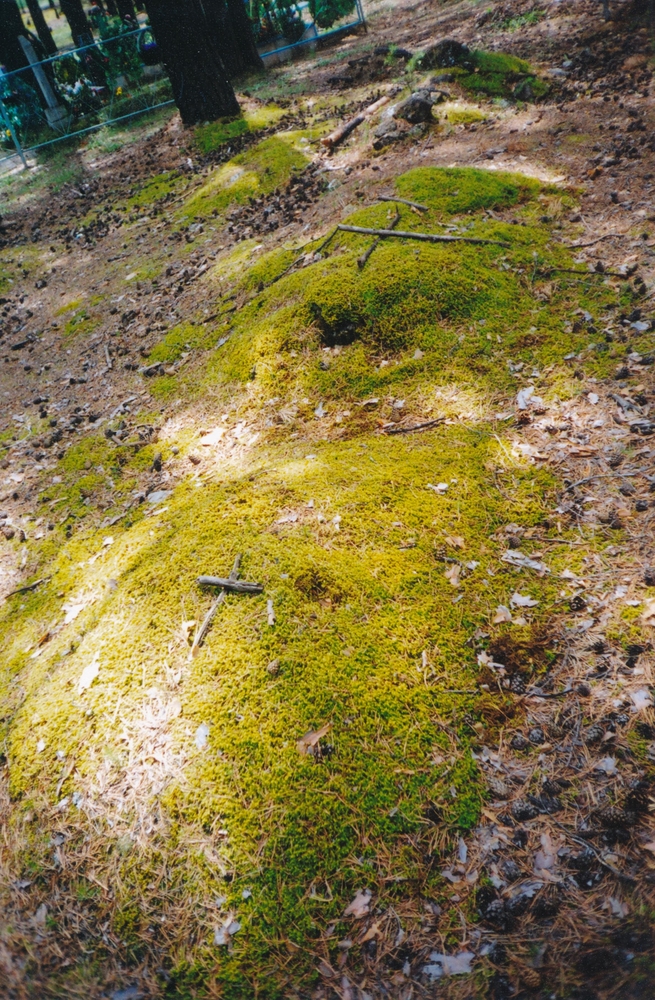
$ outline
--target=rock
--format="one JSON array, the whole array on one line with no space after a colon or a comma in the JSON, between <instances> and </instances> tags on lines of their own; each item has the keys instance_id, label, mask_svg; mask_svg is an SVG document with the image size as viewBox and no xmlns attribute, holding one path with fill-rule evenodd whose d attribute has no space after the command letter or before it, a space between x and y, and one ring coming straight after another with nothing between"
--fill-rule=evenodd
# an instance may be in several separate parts
<instances>
[{"instance_id":1,"label":"rock","mask_svg":"<svg viewBox=\"0 0 655 1000\"><path fill-rule=\"evenodd\" d=\"M426 69L437 68L460 67L472 71L475 66L469 48L464 44L452 39L446 39L429 48L421 59L421 68Z\"/></svg>"},{"instance_id":2,"label":"rock","mask_svg":"<svg viewBox=\"0 0 655 1000\"><path fill-rule=\"evenodd\" d=\"M412 124L417 124L432 121L432 106L430 100L425 97L423 93L415 93L399 104L394 113L394 118L400 118Z\"/></svg>"}]
</instances>

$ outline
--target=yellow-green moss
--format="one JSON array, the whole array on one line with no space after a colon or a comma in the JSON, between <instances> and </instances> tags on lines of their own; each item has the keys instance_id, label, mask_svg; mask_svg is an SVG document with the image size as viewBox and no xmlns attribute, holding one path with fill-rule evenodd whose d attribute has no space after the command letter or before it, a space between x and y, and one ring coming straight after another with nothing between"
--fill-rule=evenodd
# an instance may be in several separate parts
<instances>
[{"instance_id":1,"label":"yellow-green moss","mask_svg":"<svg viewBox=\"0 0 655 1000\"><path fill-rule=\"evenodd\" d=\"M476 822L484 794L473 750L479 741L496 738L495 704L474 691L479 676L472 636L488 630L496 609L518 588L538 600L535 617L559 599L558 572L571 566L569 546L547 547L550 576L519 573L500 559L505 546L498 529L511 522L535 528L552 507L559 483L519 454L493 417L497 404L517 391L507 360L568 371L563 355L584 349L589 339L566 322L579 304L596 314L618 294L610 285L561 286L539 299L538 269L571 259L534 215L541 186L525 178L483 171L418 169L397 179L398 194L430 206L421 218L401 207L403 228L426 229L439 219L509 246L423 245L390 239L378 247L362 271L355 262L370 238L341 233L314 263L261 289L288 268L292 249L252 259L252 244L235 252L207 278L232 286L244 305L231 315L228 342L212 350L219 329L179 325L152 354L169 362L191 347L208 349L202 365L191 361L165 384L183 399L202 393L219 413L256 425L261 438L233 449L203 450L206 477L182 479L160 514L94 531L40 550L30 546L30 570L50 580L35 592L11 598L0 610L0 696L14 818L24 807L51 812L58 794L96 844L92 873L78 867L73 892L87 873L118 887L113 929L134 962L140 959L141 932L175 897L189 900L185 963L172 955L167 990L203 989L212 970L226 1000L282 1000L289 975L299 988L311 983L315 937L336 924L329 955L336 963L344 906L367 884L384 910L412 893L449 904L451 886L439 874L433 838L447 843ZM153 460L151 446L114 472L114 445L97 436L71 447L61 462L61 493L77 503L111 476L118 492ZM242 576L265 584L262 596L228 596L198 657L191 661L181 624L203 619L212 598L196 585L200 573L226 574L240 552ZM449 416L453 422L417 436L384 436L375 429L399 397L411 413ZM139 807L146 819L129 841L131 812L98 791L105 772L108 787L140 780ZM330 752L319 765L297 751L298 738L330 721ZM52 848L44 828L25 840L21 860L30 873L51 862ZM213 946L213 928L231 908L242 925L230 951ZM353 222L381 226L389 208L381 204L354 213ZM465 564L458 588L445 577L444 554ZM287 404L297 425L294 438L272 418ZM77 685L96 656L99 675L85 692ZM505 211L526 226L483 217L484 207ZM175 437L181 450L199 443L193 427ZM63 626L64 607L85 601L75 621ZM379 407L370 413L355 404L374 394ZM195 743L200 725L209 727L205 749ZM52 627L52 637L34 657L40 637ZM324 352L325 340L351 341ZM276 624L269 625L267 602L272 601Z\"/></svg>"},{"instance_id":2,"label":"yellow-green moss","mask_svg":"<svg viewBox=\"0 0 655 1000\"><path fill-rule=\"evenodd\" d=\"M288 180L294 170L301 170L308 162L299 142L305 133L289 132L265 139L217 169L206 183L187 200L181 211L185 218L193 219L223 212L230 204L242 204L250 198L270 192Z\"/></svg>"},{"instance_id":3,"label":"yellow-green moss","mask_svg":"<svg viewBox=\"0 0 655 1000\"><path fill-rule=\"evenodd\" d=\"M212 122L196 127L194 134L195 143L203 154L207 154L230 140L248 132L255 132L272 125L276 123L285 113L283 109L273 104L267 104L252 111L248 111L240 118L227 121Z\"/></svg>"}]
</instances>

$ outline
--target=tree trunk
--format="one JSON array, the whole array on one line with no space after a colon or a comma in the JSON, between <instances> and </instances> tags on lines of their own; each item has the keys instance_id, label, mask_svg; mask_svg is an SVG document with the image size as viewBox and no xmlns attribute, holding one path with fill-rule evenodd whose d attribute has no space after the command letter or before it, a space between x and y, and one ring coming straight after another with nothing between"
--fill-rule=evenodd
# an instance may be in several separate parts
<instances>
[{"instance_id":1,"label":"tree trunk","mask_svg":"<svg viewBox=\"0 0 655 1000\"><path fill-rule=\"evenodd\" d=\"M61 9L68 22L74 42L76 46L88 43L88 35L92 35L91 28L84 11L81 0L60 0Z\"/></svg>"},{"instance_id":2,"label":"tree trunk","mask_svg":"<svg viewBox=\"0 0 655 1000\"><path fill-rule=\"evenodd\" d=\"M253 69L263 70L264 66L255 44L251 23L242 0L203 0L206 16L215 35L217 43L222 52L228 75L232 78Z\"/></svg>"},{"instance_id":3,"label":"tree trunk","mask_svg":"<svg viewBox=\"0 0 655 1000\"><path fill-rule=\"evenodd\" d=\"M27 31L23 23L19 9L15 0L0 0L0 62L8 72L20 69L29 64L19 41L19 35L27 35Z\"/></svg>"},{"instance_id":4,"label":"tree trunk","mask_svg":"<svg viewBox=\"0 0 655 1000\"><path fill-rule=\"evenodd\" d=\"M57 54L57 48L50 30L47 24L40 5L39 0L27 0L27 5L35 27L35 30L48 57Z\"/></svg>"},{"instance_id":5,"label":"tree trunk","mask_svg":"<svg viewBox=\"0 0 655 1000\"><path fill-rule=\"evenodd\" d=\"M246 67L252 70L264 70L264 65L256 46L252 24L246 10L243 0L227 0L229 19L238 48Z\"/></svg>"},{"instance_id":6,"label":"tree trunk","mask_svg":"<svg viewBox=\"0 0 655 1000\"><path fill-rule=\"evenodd\" d=\"M182 11L177 0L147 0L146 5L152 28L172 85L174 97L185 125L192 125L203 121L239 115L240 109L226 72L221 52L207 19L201 0L186 0Z\"/></svg>"},{"instance_id":7,"label":"tree trunk","mask_svg":"<svg viewBox=\"0 0 655 1000\"><path fill-rule=\"evenodd\" d=\"M105 5L107 12L109 16L118 16L118 9L116 5L115 0L105 0Z\"/></svg>"}]
</instances>

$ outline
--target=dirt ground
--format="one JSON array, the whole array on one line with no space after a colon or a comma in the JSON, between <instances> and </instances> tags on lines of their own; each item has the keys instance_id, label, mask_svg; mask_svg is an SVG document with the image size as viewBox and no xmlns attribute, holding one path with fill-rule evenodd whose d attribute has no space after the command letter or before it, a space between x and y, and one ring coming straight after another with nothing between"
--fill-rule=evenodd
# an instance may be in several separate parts
<instances>
[{"instance_id":1,"label":"dirt ground","mask_svg":"<svg viewBox=\"0 0 655 1000\"><path fill-rule=\"evenodd\" d=\"M572 194L577 207L544 202L556 240L576 251L574 269L628 284L633 306L593 320L584 310L570 319L591 337L587 351L566 359L580 394L545 406L540 399L553 386L548 368L532 373L529 391L492 402L517 451L556 477L559 492L544 530L508 525L502 541L510 553L526 548L533 563L546 562L558 543L550 530L579 530L579 541L565 541L572 555L586 554L586 571L563 578L559 603L544 622L544 644L558 641L558 663L539 687L522 678L522 666L536 650L500 640L479 655L482 691L502 687L515 699L500 742L480 749L477 762L491 792L475 829L460 839L442 873L449 882L461 970L428 956L454 950L439 929L441 912L408 897L407 911L423 910L408 936L390 931L390 915L359 938L381 944L366 957L364 974L349 972L347 940L335 965L326 939L314 943L318 981L278 995L351 1000L421 996L603 1000L652 996L655 829L651 783L655 770L653 645L655 566L655 417L655 93L652 82L654 31L647 4L610 0L611 21L596 0L507 0L501 3L396 2L368 4L368 31L271 73L264 84L246 80L239 95L244 108L255 111L274 98L284 110L279 121L204 153L174 113L112 151L97 145L71 152L71 178L53 179L54 162L34 168L30 183L17 173L0 188L0 269L11 278L0 298L0 432L1 598L33 586L40 563L30 543L111 528L153 494L186 482L204 456L155 462L137 470L131 496L117 498L105 485L80 512L44 495L69 445L125 419L118 436L143 445L217 423L216 405L210 395L192 402L151 393L154 380L191 372L203 359L192 350L173 364L151 360L151 352L168 330L187 319L209 322L227 303L205 293L205 276L243 241L254 237L264 252L328 236L335 221L391 190L394 178L413 167L477 167L525 174ZM256 142L286 129L316 128L348 119L402 82L408 57L445 38L527 59L551 86L546 99L533 103L467 97L446 79L447 107L470 115L375 150L373 131L357 132L331 153L314 143L310 167L285 186L236 208L225 223L180 226L174 210L226 162ZM49 986L52 969L75 962L93 928L54 944L47 958L38 911L11 864L10 798L5 777L0 805L6 848L1 874L8 917L0 936L0 980L6 997L78 996L77 988ZM155 943L141 962L110 961L84 995L126 1000L142 996L225 996L219 981L175 992L157 979ZM168 199L140 208L137 195L150 177L174 174ZM613 377L595 379L584 366L595 350L615 352ZM632 643L618 641L617 615L627 607L634 627ZM602 549L588 547L582 530L592 523L609 532ZM550 768L538 795L523 793L537 767ZM323 434L311 421L295 432L309 445ZM485 982L464 975L473 957L485 963ZM552 273L540 287L546 302L556 282L580 279ZM563 807L560 797L574 782L579 793ZM251 419L251 431L266 427L264 411ZM487 879L468 908L482 867ZM408 50L407 59L383 49L384 45ZM527 373L516 363L517 393ZM512 620L521 608L498 609Z\"/></svg>"}]
</instances>

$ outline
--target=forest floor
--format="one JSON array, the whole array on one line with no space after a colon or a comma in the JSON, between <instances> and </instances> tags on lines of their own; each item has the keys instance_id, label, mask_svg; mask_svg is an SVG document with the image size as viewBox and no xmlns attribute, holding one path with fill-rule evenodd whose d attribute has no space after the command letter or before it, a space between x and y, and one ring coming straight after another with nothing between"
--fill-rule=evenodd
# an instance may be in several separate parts
<instances>
[{"instance_id":1,"label":"forest floor","mask_svg":"<svg viewBox=\"0 0 655 1000\"><path fill-rule=\"evenodd\" d=\"M243 120L184 129L174 113L99 135L0 181L0 913L0 991L4 997L408 1000L420 997L602 1000L652 997L655 914L655 691L653 633L655 622L655 180L654 31L645 4L612 1L609 23L593 0L516 0L487 4L371 3L368 32L240 84ZM420 55L447 37L478 51L475 70L420 66ZM390 116L400 100L419 89L431 93L433 120L413 125ZM319 140L383 96L389 99L331 152ZM342 224L458 237L442 244L334 230ZM240 556L240 576L264 589L225 596L198 576L227 577Z\"/></svg>"}]
</instances>

